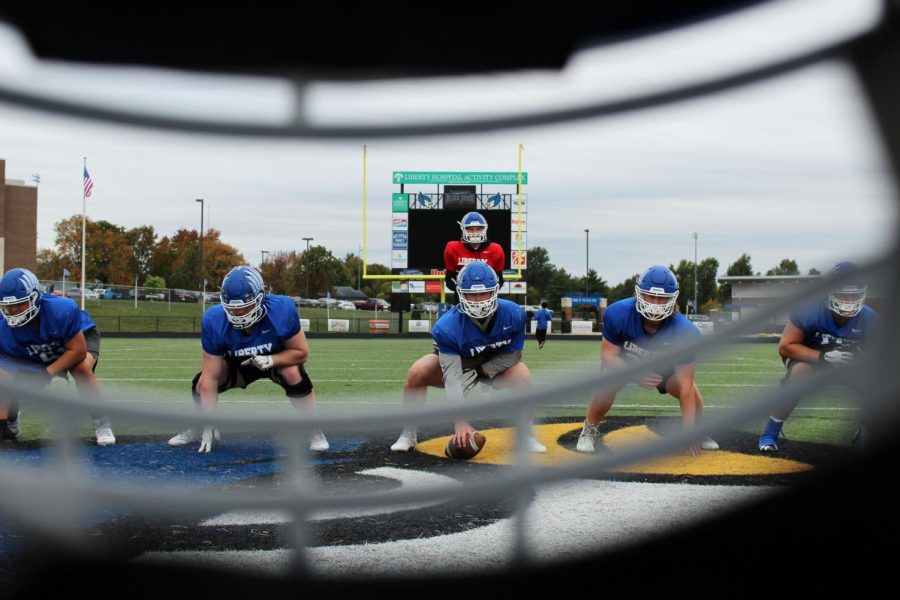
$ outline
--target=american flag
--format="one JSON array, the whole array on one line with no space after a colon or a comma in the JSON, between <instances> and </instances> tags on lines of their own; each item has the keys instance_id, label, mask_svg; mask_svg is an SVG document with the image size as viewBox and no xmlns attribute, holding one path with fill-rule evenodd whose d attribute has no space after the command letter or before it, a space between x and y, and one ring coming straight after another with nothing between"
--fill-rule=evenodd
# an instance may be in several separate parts
<instances>
[{"instance_id":1,"label":"american flag","mask_svg":"<svg viewBox=\"0 0 900 600\"><path fill-rule=\"evenodd\" d=\"M93 186L93 182L85 166L84 169L84 196L89 197L91 193Z\"/></svg>"}]
</instances>

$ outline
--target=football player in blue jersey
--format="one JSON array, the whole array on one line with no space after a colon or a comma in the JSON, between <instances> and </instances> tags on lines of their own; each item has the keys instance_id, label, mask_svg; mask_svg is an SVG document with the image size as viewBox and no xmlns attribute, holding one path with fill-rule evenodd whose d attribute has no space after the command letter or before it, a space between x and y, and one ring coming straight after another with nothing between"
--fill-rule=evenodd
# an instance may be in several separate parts
<instances>
[{"instance_id":1,"label":"football player in blue jersey","mask_svg":"<svg viewBox=\"0 0 900 600\"><path fill-rule=\"evenodd\" d=\"M545 301L541 301L541 309L534 314L534 319L537 321L535 329L535 335L539 349L543 349L546 339L548 325L552 320L553 316L552 312L548 308L548 303Z\"/></svg>"},{"instance_id":2,"label":"football player in blue jersey","mask_svg":"<svg viewBox=\"0 0 900 600\"><path fill-rule=\"evenodd\" d=\"M404 403L409 404L424 404L428 386L443 387L451 405L461 403L468 392L480 383L523 390L531 389L532 381L530 372L520 358L524 347L526 319L523 309L517 304L498 298L499 284L496 272L485 262L474 262L462 267L457 280L459 303L439 318L432 330L435 352L419 359L410 368L404 388ZM390 448L394 451L409 451L417 445L417 430L415 425L407 425L396 442ZM466 421L460 417L455 424L454 441L460 446L466 445L476 430ZM547 449L530 434L527 442L530 451L542 453Z\"/></svg>"},{"instance_id":3,"label":"football player in blue jersey","mask_svg":"<svg viewBox=\"0 0 900 600\"><path fill-rule=\"evenodd\" d=\"M825 276L830 279L843 278L831 288L824 299L802 307L792 312L781 336L778 351L787 371L781 384L789 384L796 379L810 376L820 367L848 365L852 363L867 338L871 336L878 322L878 314L865 304L867 285L857 274L858 267L850 262L840 262ZM771 414L759 439L759 451L764 452L776 452L778 448L777 442L784 423L796 406L795 401L789 405L781 407ZM863 430L861 426L854 437L854 441L861 441Z\"/></svg>"},{"instance_id":4,"label":"football player in blue jersey","mask_svg":"<svg viewBox=\"0 0 900 600\"><path fill-rule=\"evenodd\" d=\"M635 296L614 303L606 309L603 320L601 355L601 368L605 371L620 369L633 362L662 352L700 337L700 332L685 316L675 311L679 291L676 277L671 270L661 265L652 265L641 274L635 287ZM636 381L641 387L674 396L679 402L684 426L690 428L701 419L703 407L702 398L694 382L694 355L685 354L665 373L646 373ZM591 398L583 428L575 448L580 452L594 452L600 423L612 406L618 392L623 386L596 393ZM696 456L700 449L717 450L719 444L707 437L699 444L691 445L690 452Z\"/></svg>"},{"instance_id":5,"label":"football player in blue jersey","mask_svg":"<svg viewBox=\"0 0 900 600\"><path fill-rule=\"evenodd\" d=\"M256 380L266 378L281 386L292 403L300 410L311 411L315 405L313 385L304 366L310 354L294 302L288 297L266 293L262 277L252 266L234 267L225 277L221 287L221 303L208 309L203 316L201 328L202 356L201 372L194 377L191 386L192 397L204 413L213 412L219 394L236 387L243 389ZM200 441L199 452L210 452L219 432L210 426L198 426L179 433L169 440L169 445L181 446ZM319 429L310 436L309 450L324 451L329 449L328 441Z\"/></svg>"},{"instance_id":6,"label":"football player in blue jersey","mask_svg":"<svg viewBox=\"0 0 900 600\"><path fill-rule=\"evenodd\" d=\"M0 282L0 308L3 318L0 322L0 377L19 381L29 385L47 385L55 375L66 378L71 373L80 394L98 399L101 391L94 372L99 358L100 334L90 316L79 308L71 299L41 292L37 277L27 269L15 268L4 274ZM18 400L10 398L0 401L0 438L14 440L19 433ZM112 445L116 441L107 417L92 415L97 444L103 446Z\"/></svg>"}]
</instances>

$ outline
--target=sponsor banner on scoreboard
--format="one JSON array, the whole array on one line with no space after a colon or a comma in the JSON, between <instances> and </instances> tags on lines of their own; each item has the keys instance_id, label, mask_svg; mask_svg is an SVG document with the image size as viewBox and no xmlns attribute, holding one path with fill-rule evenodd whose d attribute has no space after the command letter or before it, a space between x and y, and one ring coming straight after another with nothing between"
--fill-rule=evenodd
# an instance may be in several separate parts
<instances>
[{"instance_id":1,"label":"sponsor banner on scoreboard","mask_svg":"<svg viewBox=\"0 0 900 600\"><path fill-rule=\"evenodd\" d=\"M394 184L426 184L430 185L457 184L495 184L518 185L520 172L411 172L393 172L392 179ZM528 185L528 172L521 172L521 184Z\"/></svg>"},{"instance_id":2,"label":"sponsor banner on scoreboard","mask_svg":"<svg viewBox=\"0 0 900 600\"><path fill-rule=\"evenodd\" d=\"M406 281L393 281L391 288L392 293L408 293L409 289L408 282Z\"/></svg>"},{"instance_id":3,"label":"sponsor banner on scoreboard","mask_svg":"<svg viewBox=\"0 0 900 600\"><path fill-rule=\"evenodd\" d=\"M425 293L425 281L421 280L414 280L408 282L408 293Z\"/></svg>"},{"instance_id":4,"label":"sponsor banner on scoreboard","mask_svg":"<svg viewBox=\"0 0 900 600\"><path fill-rule=\"evenodd\" d=\"M425 286L424 293L429 294L440 294L444 283L442 280L424 280Z\"/></svg>"},{"instance_id":5,"label":"sponsor banner on scoreboard","mask_svg":"<svg viewBox=\"0 0 900 600\"><path fill-rule=\"evenodd\" d=\"M527 213L527 194L520 194L522 195L514 194L512 200L512 212L515 216L519 212L520 198L521 200L521 210L522 214Z\"/></svg>"},{"instance_id":6,"label":"sponsor banner on scoreboard","mask_svg":"<svg viewBox=\"0 0 900 600\"><path fill-rule=\"evenodd\" d=\"M522 232L527 231L527 213L522 213L520 219L520 215L514 210L511 214L511 231L516 232L519 227L519 223L521 220L521 228Z\"/></svg>"},{"instance_id":7,"label":"sponsor banner on scoreboard","mask_svg":"<svg viewBox=\"0 0 900 600\"><path fill-rule=\"evenodd\" d=\"M511 252L511 265L513 269L527 269L527 251L520 251L513 249Z\"/></svg>"},{"instance_id":8,"label":"sponsor banner on scoreboard","mask_svg":"<svg viewBox=\"0 0 900 600\"><path fill-rule=\"evenodd\" d=\"M409 235L408 231L392 231L392 250L408 250L409 244Z\"/></svg>"},{"instance_id":9,"label":"sponsor banner on scoreboard","mask_svg":"<svg viewBox=\"0 0 900 600\"><path fill-rule=\"evenodd\" d=\"M408 193L392 193L392 211L396 213L398 212L407 213L409 209L408 202Z\"/></svg>"},{"instance_id":10,"label":"sponsor banner on scoreboard","mask_svg":"<svg viewBox=\"0 0 900 600\"><path fill-rule=\"evenodd\" d=\"M408 255L408 250L392 250L392 262L396 263L397 262L403 262L403 268L405 268L407 263Z\"/></svg>"},{"instance_id":11,"label":"sponsor banner on scoreboard","mask_svg":"<svg viewBox=\"0 0 900 600\"><path fill-rule=\"evenodd\" d=\"M519 233L514 230L511 235L511 240L510 244L512 249L521 250L527 250L527 238L525 230Z\"/></svg>"},{"instance_id":12,"label":"sponsor banner on scoreboard","mask_svg":"<svg viewBox=\"0 0 900 600\"><path fill-rule=\"evenodd\" d=\"M408 231L408 213L398 213L394 212L392 216L392 231Z\"/></svg>"}]
</instances>

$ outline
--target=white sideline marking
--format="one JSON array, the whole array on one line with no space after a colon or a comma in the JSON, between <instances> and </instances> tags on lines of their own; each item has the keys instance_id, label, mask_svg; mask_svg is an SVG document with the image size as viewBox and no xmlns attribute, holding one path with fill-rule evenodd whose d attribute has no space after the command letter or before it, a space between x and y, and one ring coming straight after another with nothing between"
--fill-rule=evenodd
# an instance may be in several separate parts
<instances>
[{"instance_id":1,"label":"white sideline marking","mask_svg":"<svg viewBox=\"0 0 900 600\"><path fill-rule=\"evenodd\" d=\"M362 470L358 474L390 478L401 482L403 488L410 490L432 488L441 485L453 484L461 485L459 481L440 475L427 472L387 467ZM234 511L217 516L200 523L201 526L227 526L265 524L281 524L293 521L292 516L286 511L264 511L260 512L244 511ZM393 506L340 510L322 510L313 512L307 520L318 521L386 514L400 511L413 510L439 504L440 500L433 502Z\"/></svg>"},{"instance_id":2,"label":"white sideline marking","mask_svg":"<svg viewBox=\"0 0 900 600\"><path fill-rule=\"evenodd\" d=\"M749 501L764 498L773 489L745 486L724 486L578 480L540 487L526 513L526 544L528 553L543 564L580 558L589 553L612 549L661 535L704 519L717 517ZM514 519L506 518L492 524L452 534L382 543L307 548L307 555L312 572L344 579L353 575L415 575L439 573L486 572L507 566L512 559L515 536ZM142 562L217 567L232 570L286 574L293 554L289 549L261 551L205 551L149 552L136 559Z\"/></svg>"}]
</instances>

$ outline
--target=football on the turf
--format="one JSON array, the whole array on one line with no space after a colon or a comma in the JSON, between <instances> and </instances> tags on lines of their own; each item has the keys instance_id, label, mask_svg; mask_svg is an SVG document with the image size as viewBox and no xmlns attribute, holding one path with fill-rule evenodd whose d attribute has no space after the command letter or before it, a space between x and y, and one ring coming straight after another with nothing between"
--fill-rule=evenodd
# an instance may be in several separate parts
<instances>
[{"instance_id":1,"label":"football on the turf","mask_svg":"<svg viewBox=\"0 0 900 600\"><path fill-rule=\"evenodd\" d=\"M445 456L449 458L464 460L468 460L476 456L483 449L486 442L486 438L481 432L476 432L468 438L468 444L461 447L456 445L453 437L449 440L445 448Z\"/></svg>"}]
</instances>

